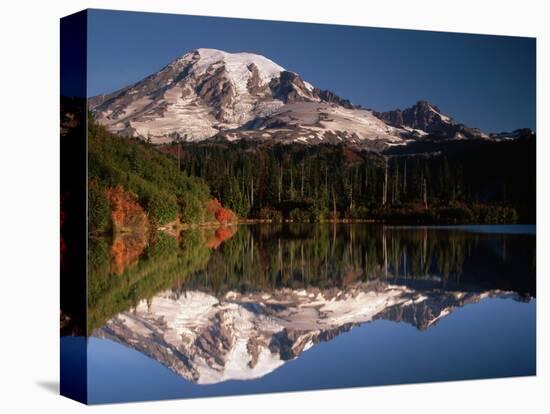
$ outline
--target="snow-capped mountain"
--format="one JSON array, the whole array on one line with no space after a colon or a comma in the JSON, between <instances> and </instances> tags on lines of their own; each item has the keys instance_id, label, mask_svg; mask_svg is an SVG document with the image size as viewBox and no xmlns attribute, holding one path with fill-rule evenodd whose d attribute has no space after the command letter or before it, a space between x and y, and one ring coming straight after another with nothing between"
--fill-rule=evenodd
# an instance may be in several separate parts
<instances>
[{"instance_id":1,"label":"snow-capped mountain","mask_svg":"<svg viewBox=\"0 0 550 414\"><path fill-rule=\"evenodd\" d=\"M196 49L176 59L159 71L132 85L110 94L89 98L89 106L98 122L117 134L144 139L156 144L168 143L177 140L190 142L211 139L229 141L244 139L263 141L310 143L334 143L347 142L381 149L422 139L447 139L492 138L480 130L455 123L451 117L441 112L436 106L421 100L410 108L385 112L376 112L359 107L329 91L316 88L296 74L261 55L250 53L230 53L213 49Z\"/></svg>"},{"instance_id":2,"label":"snow-capped mountain","mask_svg":"<svg viewBox=\"0 0 550 414\"><path fill-rule=\"evenodd\" d=\"M273 98L270 85L280 79L283 68L262 56L246 53L233 54L211 49L197 49L175 60L156 73L133 85L111 94L92 98L89 103L99 122L105 125L113 132L148 139L155 143L171 141L177 136L189 141L204 139L215 135L219 130L236 128L255 117L268 115L284 104L282 100ZM295 93L305 93L313 87L304 85L304 90Z\"/></svg>"},{"instance_id":3,"label":"snow-capped mountain","mask_svg":"<svg viewBox=\"0 0 550 414\"><path fill-rule=\"evenodd\" d=\"M218 138L233 140L243 138L270 139L303 142L335 142L345 140L357 142L365 140L385 140L389 142L402 142L408 130L389 125L369 111L355 106L350 102L329 91L316 88L296 74L287 70L263 56L250 53L232 53L211 49L197 49L175 60L156 73L134 84L113 93L94 97L89 100L89 105L97 120L113 132L127 136L138 137L156 143L164 143L179 139L186 141L204 140L222 133Z\"/></svg>"},{"instance_id":4,"label":"snow-capped mountain","mask_svg":"<svg viewBox=\"0 0 550 414\"><path fill-rule=\"evenodd\" d=\"M511 295L497 290L478 293L434 290L420 291L404 286L373 282L356 284L345 289L322 290L313 288L299 290L283 289L267 292L244 294L230 291L222 297L199 291L187 291L177 294L172 291L162 292L149 301L143 300L134 309L120 314L94 333L97 337L110 339L131 347L157 360L179 375L191 381L204 384L236 379L242 380L262 377L321 341L327 341L357 325L383 319L408 323L422 330L427 329L456 308L489 297Z\"/></svg>"}]
</instances>

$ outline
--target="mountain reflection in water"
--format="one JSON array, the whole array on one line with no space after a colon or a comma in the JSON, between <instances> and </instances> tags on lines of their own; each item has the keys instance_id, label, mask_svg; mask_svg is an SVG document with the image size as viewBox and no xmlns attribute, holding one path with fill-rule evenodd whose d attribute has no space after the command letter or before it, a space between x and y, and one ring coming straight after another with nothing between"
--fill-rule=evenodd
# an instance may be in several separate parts
<instances>
[{"instance_id":1,"label":"mountain reflection in water","mask_svg":"<svg viewBox=\"0 0 550 414\"><path fill-rule=\"evenodd\" d=\"M505 226L498 232L477 232L473 229L393 228L360 224L290 225L241 226L222 230L196 230L183 233L176 239L162 234L155 243L144 245L135 260L135 247L142 245L129 237L131 248L125 250L118 239L110 246L106 240L92 240L90 254L88 329L95 337L110 339L147 355L189 381L201 384L213 384L233 379L246 380L263 377L321 341L328 341L358 325L380 319L407 323L422 331L428 329L457 308L491 297L528 301L535 297L535 237L530 234L510 234ZM114 257L114 252L128 252L122 255L127 261Z\"/></svg>"}]
</instances>

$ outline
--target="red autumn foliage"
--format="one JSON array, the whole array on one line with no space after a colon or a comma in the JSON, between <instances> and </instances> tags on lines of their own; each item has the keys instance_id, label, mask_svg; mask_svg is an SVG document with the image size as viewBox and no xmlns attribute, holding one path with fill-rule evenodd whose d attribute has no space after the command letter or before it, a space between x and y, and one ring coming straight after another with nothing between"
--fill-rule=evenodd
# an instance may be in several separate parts
<instances>
[{"instance_id":1,"label":"red autumn foliage","mask_svg":"<svg viewBox=\"0 0 550 414\"><path fill-rule=\"evenodd\" d=\"M221 203L215 198L208 202L207 207L207 211L214 215L215 219L221 224L225 224L237 222L238 218L235 212L229 209L223 207Z\"/></svg>"},{"instance_id":2,"label":"red autumn foliage","mask_svg":"<svg viewBox=\"0 0 550 414\"><path fill-rule=\"evenodd\" d=\"M115 239L111 247L111 272L118 275L123 274L126 268L131 266L136 263L139 257L145 248L147 240L145 234L129 234L120 236Z\"/></svg>"},{"instance_id":3,"label":"red autumn foliage","mask_svg":"<svg viewBox=\"0 0 550 414\"><path fill-rule=\"evenodd\" d=\"M106 194L111 204L111 209L112 221L115 228L124 230L127 229L138 229L143 232L146 232L148 228L148 222L146 214L140 205L139 205L137 196L130 192L125 191L120 185L116 187L107 189Z\"/></svg>"},{"instance_id":4,"label":"red autumn foliage","mask_svg":"<svg viewBox=\"0 0 550 414\"><path fill-rule=\"evenodd\" d=\"M237 226L231 226L227 227L223 226L217 229L216 229L214 233L212 238L206 243L207 247L212 249L216 249L225 241L229 239L234 236L237 230Z\"/></svg>"},{"instance_id":5,"label":"red autumn foliage","mask_svg":"<svg viewBox=\"0 0 550 414\"><path fill-rule=\"evenodd\" d=\"M232 210L223 208L217 212L215 216L217 220L218 221L223 224L228 223L236 222L237 221L237 217L235 213Z\"/></svg>"}]
</instances>

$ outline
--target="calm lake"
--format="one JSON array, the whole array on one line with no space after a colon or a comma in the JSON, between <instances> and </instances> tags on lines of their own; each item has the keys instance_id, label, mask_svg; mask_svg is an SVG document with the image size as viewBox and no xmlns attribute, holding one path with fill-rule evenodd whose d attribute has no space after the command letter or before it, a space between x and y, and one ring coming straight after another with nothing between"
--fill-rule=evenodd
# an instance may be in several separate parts
<instances>
[{"instance_id":1,"label":"calm lake","mask_svg":"<svg viewBox=\"0 0 550 414\"><path fill-rule=\"evenodd\" d=\"M389 227L366 224L264 224L184 232L176 238L161 234L154 243L147 243L138 236L126 236L113 240L90 241L88 323L88 390L91 403L290 391L389 384L536 375L536 287L535 226ZM65 336L62 341L76 340Z\"/></svg>"}]
</instances>

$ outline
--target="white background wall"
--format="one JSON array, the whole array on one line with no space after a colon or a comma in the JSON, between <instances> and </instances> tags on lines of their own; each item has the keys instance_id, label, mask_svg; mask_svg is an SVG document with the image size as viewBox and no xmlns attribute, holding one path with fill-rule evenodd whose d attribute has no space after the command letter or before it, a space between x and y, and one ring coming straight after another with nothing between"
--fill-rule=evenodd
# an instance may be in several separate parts
<instances>
[{"instance_id":1,"label":"white background wall","mask_svg":"<svg viewBox=\"0 0 550 414\"><path fill-rule=\"evenodd\" d=\"M549 408L550 380L548 333L549 242L548 187L545 182L550 176L548 124L550 59L548 13L542 1L489 1L355 0L319 1L277 0L273 1L211 0L60 0L46 1L8 0L0 3L0 231L0 409L3 413L25 412L82 412L85 407L56 395L52 388L58 380L59 307L58 256L59 249L58 226L58 192L59 170L58 124L59 18L87 7L283 20L513 35L534 36L538 38L538 210L538 376L534 378L494 380L369 388L346 390L158 402L94 407L91 412L139 413L144 412L237 412L241 413L322 412L392 412L397 411L435 413L473 412L530 413L545 411Z\"/></svg>"}]
</instances>

